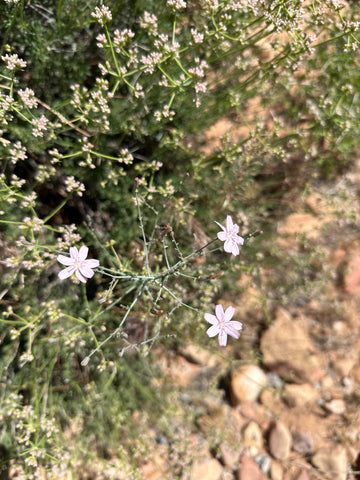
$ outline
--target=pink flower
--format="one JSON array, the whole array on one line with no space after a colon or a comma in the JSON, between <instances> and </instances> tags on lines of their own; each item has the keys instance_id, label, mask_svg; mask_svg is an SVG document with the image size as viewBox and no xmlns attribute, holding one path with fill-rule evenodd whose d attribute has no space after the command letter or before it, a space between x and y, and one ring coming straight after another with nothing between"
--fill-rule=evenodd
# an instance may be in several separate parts
<instances>
[{"instance_id":1,"label":"pink flower","mask_svg":"<svg viewBox=\"0 0 360 480\"><path fill-rule=\"evenodd\" d=\"M237 321L231 321L232 316L233 317L235 310L232 306L228 307L224 313L223 306L220 304L215 307L216 316L208 313L204 315L206 321L212 324L212 326L206 332L209 337L213 337L219 335L218 339L220 346L226 346L227 342L227 334L237 339L241 336L238 330L242 330L242 323Z\"/></svg>"},{"instance_id":2,"label":"pink flower","mask_svg":"<svg viewBox=\"0 0 360 480\"><path fill-rule=\"evenodd\" d=\"M224 247L225 252L231 253L235 256L239 255L239 249L238 244L243 245L244 239L238 235L239 230L239 226L236 224L234 224L230 215L228 215L226 221L226 227L215 221L223 230L217 234L218 239L225 242Z\"/></svg>"},{"instance_id":3,"label":"pink flower","mask_svg":"<svg viewBox=\"0 0 360 480\"><path fill-rule=\"evenodd\" d=\"M74 273L81 282L86 283L87 279L91 278L94 274L92 269L99 266L99 261L95 259L90 259L86 260L88 253L88 247L82 246L79 250L75 247L70 247L70 257L63 255L58 255L57 260L62 264L68 267L59 272L58 277L62 280L69 277Z\"/></svg>"}]
</instances>

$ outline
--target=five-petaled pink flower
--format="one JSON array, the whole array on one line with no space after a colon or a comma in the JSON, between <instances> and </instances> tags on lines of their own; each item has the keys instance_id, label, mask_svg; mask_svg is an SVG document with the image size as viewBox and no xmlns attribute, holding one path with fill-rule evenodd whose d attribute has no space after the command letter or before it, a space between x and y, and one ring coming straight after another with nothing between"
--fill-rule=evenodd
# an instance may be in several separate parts
<instances>
[{"instance_id":1,"label":"five-petaled pink flower","mask_svg":"<svg viewBox=\"0 0 360 480\"><path fill-rule=\"evenodd\" d=\"M224 247L225 252L231 253L235 256L239 255L239 249L238 245L243 245L244 241L242 237L238 235L239 230L239 226L236 224L234 224L230 215L227 215L226 223L226 227L215 221L223 230L217 234L218 239L225 242Z\"/></svg>"},{"instance_id":2,"label":"five-petaled pink flower","mask_svg":"<svg viewBox=\"0 0 360 480\"><path fill-rule=\"evenodd\" d=\"M227 342L227 334L237 339L241 336L238 330L242 330L243 327L241 322L231 320L234 314L235 310L232 306L228 307L224 313L223 305L219 304L220 305L216 305L215 310L216 316L208 313L204 315L206 321L212 324L212 326L206 332L209 337L213 337L218 335L219 346L226 346Z\"/></svg>"},{"instance_id":3,"label":"five-petaled pink flower","mask_svg":"<svg viewBox=\"0 0 360 480\"><path fill-rule=\"evenodd\" d=\"M62 280L69 277L74 273L81 282L86 283L87 279L91 278L94 274L92 269L99 266L99 261L95 259L86 259L88 252L88 247L82 246L79 250L75 247L70 247L70 257L63 255L58 255L57 260L62 264L68 267L64 269L58 273L58 277Z\"/></svg>"}]
</instances>

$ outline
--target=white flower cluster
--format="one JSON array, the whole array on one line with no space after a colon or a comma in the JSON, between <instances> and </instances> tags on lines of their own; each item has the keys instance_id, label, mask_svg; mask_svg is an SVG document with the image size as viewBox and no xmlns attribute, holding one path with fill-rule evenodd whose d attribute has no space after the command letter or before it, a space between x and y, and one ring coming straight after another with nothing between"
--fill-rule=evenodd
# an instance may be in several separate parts
<instances>
[{"instance_id":1,"label":"white flower cluster","mask_svg":"<svg viewBox=\"0 0 360 480\"><path fill-rule=\"evenodd\" d=\"M119 31L118 29L114 31L114 37L113 41L115 46L115 51L120 54L120 48L124 46L129 40L133 38L135 34L131 30L126 28L126 29Z\"/></svg>"},{"instance_id":2,"label":"white flower cluster","mask_svg":"<svg viewBox=\"0 0 360 480\"><path fill-rule=\"evenodd\" d=\"M132 164L134 159L132 154L131 154L127 148L124 148L120 150L120 154L119 161L121 163L125 163L126 165L130 165Z\"/></svg>"},{"instance_id":3,"label":"white flower cluster","mask_svg":"<svg viewBox=\"0 0 360 480\"><path fill-rule=\"evenodd\" d=\"M70 247L73 244L81 241L81 236L77 233L76 232L76 225L72 224L68 225L59 227L59 231L61 232L63 238L58 237L57 242L57 246L58 250L63 250Z\"/></svg>"},{"instance_id":4,"label":"white flower cluster","mask_svg":"<svg viewBox=\"0 0 360 480\"><path fill-rule=\"evenodd\" d=\"M163 56L162 53L158 52L151 52L150 54L146 56L142 56L140 60L146 67L144 71L144 72L152 74L155 70L156 65L159 64Z\"/></svg>"},{"instance_id":5,"label":"white flower cluster","mask_svg":"<svg viewBox=\"0 0 360 480\"><path fill-rule=\"evenodd\" d=\"M182 9L186 8L186 4L184 0L167 0L167 5L177 11L181 9Z\"/></svg>"},{"instance_id":6,"label":"white flower cluster","mask_svg":"<svg viewBox=\"0 0 360 480\"><path fill-rule=\"evenodd\" d=\"M6 54L6 55L1 57L1 58L6 64L7 69L11 71L22 68L25 68L27 64L25 61L20 58L19 58L17 54L14 54L10 55Z\"/></svg>"},{"instance_id":7,"label":"white flower cluster","mask_svg":"<svg viewBox=\"0 0 360 480\"><path fill-rule=\"evenodd\" d=\"M44 223L45 222L41 219L36 217L26 217L24 218L23 219L23 224L19 226L20 229L24 229L29 228L34 232L40 232Z\"/></svg>"},{"instance_id":8,"label":"white flower cluster","mask_svg":"<svg viewBox=\"0 0 360 480\"><path fill-rule=\"evenodd\" d=\"M195 44L200 44L202 43L204 39L204 35L200 33L194 28L191 29L191 35L192 33L193 40Z\"/></svg>"},{"instance_id":9,"label":"white flower cluster","mask_svg":"<svg viewBox=\"0 0 360 480\"><path fill-rule=\"evenodd\" d=\"M21 143L20 141L16 141L9 150L10 157L11 163L15 164L20 160L24 160L27 158L26 149Z\"/></svg>"},{"instance_id":10,"label":"white flower cluster","mask_svg":"<svg viewBox=\"0 0 360 480\"><path fill-rule=\"evenodd\" d=\"M8 125L8 121L12 120L12 116L9 112L11 111L14 101L13 97L9 96L10 95L5 95L0 92L0 124L4 125Z\"/></svg>"},{"instance_id":11,"label":"white flower cluster","mask_svg":"<svg viewBox=\"0 0 360 480\"><path fill-rule=\"evenodd\" d=\"M24 90L20 90L19 89L18 94L22 102L29 108L36 108L37 106L37 100L36 100L34 91L31 89L27 88Z\"/></svg>"},{"instance_id":12,"label":"white flower cluster","mask_svg":"<svg viewBox=\"0 0 360 480\"><path fill-rule=\"evenodd\" d=\"M107 22L112 20L112 16L111 12L109 8L103 5L100 7L96 7L94 11L90 14L102 25L103 25Z\"/></svg>"},{"instance_id":13,"label":"white flower cluster","mask_svg":"<svg viewBox=\"0 0 360 480\"><path fill-rule=\"evenodd\" d=\"M157 17L153 14L148 13L150 12L145 11L143 17L141 18L139 22L141 27L146 30L153 35L156 36L158 35L158 25L157 21L158 21Z\"/></svg>"},{"instance_id":14,"label":"white flower cluster","mask_svg":"<svg viewBox=\"0 0 360 480\"><path fill-rule=\"evenodd\" d=\"M74 192L78 194L80 196L82 196L82 192L86 191L85 190L85 185L80 182L76 180L73 176L70 176L65 179L66 190L69 194Z\"/></svg>"},{"instance_id":15,"label":"white flower cluster","mask_svg":"<svg viewBox=\"0 0 360 480\"><path fill-rule=\"evenodd\" d=\"M73 91L73 98L70 103L75 106L81 113L83 119L88 123L88 119L86 117L92 114L96 114L91 116L91 121L96 122L101 130L105 131L109 129L109 123L108 116L110 113L110 107L108 103L111 99L113 95L109 88L109 81L103 78L97 78L95 87L90 92L86 87L82 87L78 84L72 85L71 88Z\"/></svg>"},{"instance_id":16,"label":"white flower cluster","mask_svg":"<svg viewBox=\"0 0 360 480\"><path fill-rule=\"evenodd\" d=\"M33 128L32 133L34 137L43 137L44 131L46 131L48 120L43 114L40 118L33 120L32 125L33 123Z\"/></svg>"}]
</instances>

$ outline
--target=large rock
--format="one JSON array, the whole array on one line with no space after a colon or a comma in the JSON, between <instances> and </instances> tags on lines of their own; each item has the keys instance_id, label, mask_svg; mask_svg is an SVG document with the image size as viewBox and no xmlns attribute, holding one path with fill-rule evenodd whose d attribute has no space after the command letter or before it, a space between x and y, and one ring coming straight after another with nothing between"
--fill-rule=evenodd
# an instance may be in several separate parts
<instances>
[{"instance_id":1,"label":"large rock","mask_svg":"<svg viewBox=\"0 0 360 480\"><path fill-rule=\"evenodd\" d=\"M270 478L273 480L283 480L284 473L283 469L284 471L283 467L280 462L274 461L271 462L270 473Z\"/></svg>"},{"instance_id":2,"label":"large rock","mask_svg":"<svg viewBox=\"0 0 360 480\"><path fill-rule=\"evenodd\" d=\"M190 480L220 480L222 475L223 469L220 463L216 459L212 458L205 458L201 459L198 459L194 461L191 467L190 474Z\"/></svg>"},{"instance_id":3,"label":"large rock","mask_svg":"<svg viewBox=\"0 0 360 480\"><path fill-rule=\"evenodd\" d=\"M265 373L256 365L245 365L233 371L231 375L230 390L230 396L233 405L238 405L243 403L256 401L263 387L265 387L267 383L267 378Z\"/></svg>"},{"instance_id":4,"label":"large rock","mask_svg":"<svg viewBox=\"0 0 360 480\"><path fill-rule=\"evenodd\" d=\"M317 382L321 378L322 374L318 358L314 355L314 348L307 334L305 325L298 321L293 320L288 312L283 309L278 309L275 321L262 336L261 343L261 349L263 356L263 362L269 369L276 372L283 378L297 382Z\"/></svg>"},{"instance_id":5,"label":"large rock","mask_svg":"<svg viewBox=\"0 0 360 480\"><path fill-rule=\"evenodd\" d=\"M295 480L309 480L309 476L306 470L301 470L297 476L296 476Z\"/></svg>"},{"instance_id":6,"label":"large rock","mask_svg":"<svg viewBox=\"0 0 360 480\"><path fill-rule=\"evenodd\" d=\"M325 447L318 450L312 458L312 462L314 466L318 468L320 472L326 475L333 480L346 480L347 476L347 469L348 465L347 456L345 448L340 445L337 445L333 447Z\"/></svg>"},{"instance_id":7,"label":"large rock","mask_svg":"<svg viewBox=\"0 0 360 480\"><path fill-rule=\"evenodd\" d=\"M251 454L255 455L259 453L263 446L263 441L262 432L258 424L254 421L250 421L244 428L242 432L243 440L242 442L244 446L249 447Z\"/></svg>"},{"instance_id":8,"label":"large rock","mask_svg":"<svg viewBox=\"0 0 360 480\"><path fill-rule=\"evenodd\" d=\"M198 418L197 422L200 429L207 439L213 439L215 440L221 438L223 442L226 442L234 448L240 447L241 443L241 430L245 423L245 421L237 410L232 408L228 404L223 404L219 409L215 410L208 415L204 415Z\"/></svg>"},{"instance_id":9,"label":"large rock","mask_svg":"<svg viewBox=\"0 0 360 480\"><path fill-rule=\"evenodd\" d=\"M155 453L153 458L146 463L141 466L141 472L143 480L161 480L169 474L169 465L166 459L167 457L166 452L161 453Z\"/></svg>"},{"instance_id":10,"label":"large rock","mask_svg":"<svg viewBox=\"0 0 360 480\"><path fill-rule=\"evenodd\" d=\"M219 447L219 451L223 465L231 470L234 470L239 463L239 460L241 452L240 448L232 445L227 442L222 441Z\"/></svg>"},{"instance_id":11,"label":"large rock","mask_svg":"<svg viewBox=\"0 0 360 480\"><path fill-rule=\"evenodd\" d=\"M311 433L307 432L295 432L293 435L293 450L303 455L306 455L312 453L314 446L314 441L312 436Z\"/></svg>"},{"instance_id":12,"label":"large rock","mask_svg":"<svg viewBox=\"0 0 360 480\"><path fill-rule=\"evenodd\" d=\"M263 480L266 478L261 471L258 465L250 458L244 455L241 459L239 471L238 469L236 476L236 480Z\"/></svg>"},{"instance_id":13,"label":"large rock","mask_svg":"<svg viewBox=\"0 0 360 480\"><path fill-rule=\"evenodd\" d=\"M307 384L286 384L284 389L285 399L286 402L290 407L303 406L317 402L320 398L320 393L312 385L305 383Z\"/></svg>"},{"instance_id":14,"label":"large rock","mask_svg":"<svg viewBox=\"0 0 360 480\"><path fill-rule=\"evenodd\" d=\"M278 421L273 426L270 431L269 438L269 448L270 452L275 459L280 460L285 460L289 457L292 442L292 438L290 433L286 426L282 422Z\"/></svg>"}]
</instances>

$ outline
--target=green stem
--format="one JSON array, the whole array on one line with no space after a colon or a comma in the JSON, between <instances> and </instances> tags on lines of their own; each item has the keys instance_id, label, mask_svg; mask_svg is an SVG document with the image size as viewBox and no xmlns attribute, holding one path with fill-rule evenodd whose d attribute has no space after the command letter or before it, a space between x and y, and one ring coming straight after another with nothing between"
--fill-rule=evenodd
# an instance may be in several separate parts
<instances>
[{"instance_id":1,"label":"green stem","mask_svg":"<svg viewBox=\"0 0 360 480\"><path fill-rule=\"evenodd\" d=\"M114 62L119 78L121 75L121 73L117 60L113 46L109 32L105 23L104 25L105 33L110 47L112 58Z\"/></svg>"},{"instance_id":2,"label":"green stem","mask_svg":"<svg viewBox=\"0 0 360 480\"><path fill-rule=\"evenodd\" d=\"M46 217L44 218L46 219L43 220L45 224L47 222L59 211L60 211L67 202L69 200L70 196L67 197L67 198L63 200L57 208Z\"/></svg>"}]
</instances>

